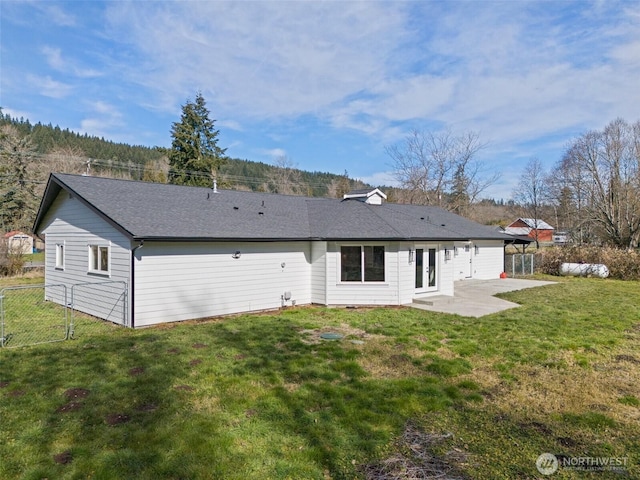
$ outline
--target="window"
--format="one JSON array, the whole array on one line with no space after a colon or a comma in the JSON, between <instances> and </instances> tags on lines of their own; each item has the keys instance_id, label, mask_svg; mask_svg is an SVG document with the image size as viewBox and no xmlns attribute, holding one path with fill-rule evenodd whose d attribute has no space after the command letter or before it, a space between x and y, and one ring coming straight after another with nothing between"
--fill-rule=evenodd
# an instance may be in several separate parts
<instances>
[{"instance_id":1,"label":"window","mask_svg":"<svg viewBox=\"0 0 640 480\"><path fill-rule=\"evenodd\" d=\"M56 244L55 257L55 268L58 269L64 269L64 244Z\"/></svg>"},{"instance_id":2,"label":"window","mask_svg":"<svg viewBox=\"0 0 640 480\"><path fill-rule=\"evenodd\" d=\"M95 273L109 274L109 253L110 249L108 246L90 245L89 248L89 271Z\"/></svg>"},{"instance_id":3,"label":"window","mask_svg":"<svg viewBox=\"0 0 640 480\"><path fill-rule=\"evenodd\" d=\"M384 246L341 246L341 282L384 282L385 278L385 251Z\"/></svg>"}]
</instances>

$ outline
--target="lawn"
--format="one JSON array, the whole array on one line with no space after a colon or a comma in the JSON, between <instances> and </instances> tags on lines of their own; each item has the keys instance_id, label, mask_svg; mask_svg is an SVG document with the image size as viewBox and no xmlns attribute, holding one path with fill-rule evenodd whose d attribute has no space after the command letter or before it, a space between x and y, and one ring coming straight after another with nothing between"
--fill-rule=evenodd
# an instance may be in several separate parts
<instances>
[{"instance_id":1,"label":"lawn","mask_svg":"<svg viewBox=\"0 0 640 480\"><path fill-rule=\"evenodd\" d=\"M110 326L92 329L70 341L0 351L0 478L191 479L229 479L420 478L417 473L443 474L439 478L506 479L544 478L536 468L536 458L547 451L561 458L617 458L627 462L621 471L584 471L562 468L550 478L640 478L640 287L639 283L594 279L562 279L555 285L500 295L523 306L479 319L402 308L344 309L300 307L269 314L237 316L134 331ZM323 340L320 333L337 332L345 336L340 340Z\"/></svg>"}]
</instances>

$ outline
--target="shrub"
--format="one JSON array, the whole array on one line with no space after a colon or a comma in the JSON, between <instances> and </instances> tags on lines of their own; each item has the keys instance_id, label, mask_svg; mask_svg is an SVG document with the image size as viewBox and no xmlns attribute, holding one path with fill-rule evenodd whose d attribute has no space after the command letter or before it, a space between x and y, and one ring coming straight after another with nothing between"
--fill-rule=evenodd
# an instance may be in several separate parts
<instances>
[{"instance_id":1,"label":"shrub","mask_svg":"<svg viewBox=\"0 0 640 480\"><path fill-rule=\"evenodd\" d=\"M561 263L582 263L605 264L609 270L611 278L626 280L640 280L640 253L636 250L627 250L609 247L570 245L572 246L553 247L543 250L536 255L536 264L538 272L553 275L559 275Z\"/></svg>"},{"instance_id":2,"label":"shrub","mask_svg":"<svg viewBox=\"0 0 640 480\"><path fill-rule=\"evenodd\" d=\"M26 259L22 253L13 253L7 246L7 242L0 242L0 276L14 276L22 273L23 267Z\"/></svg>"}]
</instances>

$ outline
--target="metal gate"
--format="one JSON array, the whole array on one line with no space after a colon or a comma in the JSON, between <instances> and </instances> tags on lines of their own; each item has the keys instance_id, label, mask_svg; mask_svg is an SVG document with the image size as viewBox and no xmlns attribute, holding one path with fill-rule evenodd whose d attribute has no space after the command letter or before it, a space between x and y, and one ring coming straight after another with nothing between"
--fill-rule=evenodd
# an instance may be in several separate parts
<instances>
[{"instance_id":1,"label":"metal gate","mask_svg":"<svg viewBox=\"0 0 640 480\"><path fill-rule=\"evenodd\" d=\"M67 287L61 284L55 285L41 285L34 285L11 287L7 287L0 290L0 347L16 347L61 341L69 338L69 318L67 304ZM46 291L63 301L59 303L47 301Z\"/></svg>"},{"instance_id":2,"label":"metal gate","mask_svg":"<svg viewBox=\"0 0 640 480\"><path fill-rule=\"evenodd\" d=\"M81 321L88 316L87 315L109 321L124 326L129 326L127 292L127 282L121 281L106 281L102 282L90 282L71 285L69 305L71 309L70 330L70 338L80 333L84 327L91 325Z\"/></svg>"},{"instance_id":3,"label":"metal gate","mask_svg":"<svg viewBox=\"0 0 640 480\"><path fill-rule=\"evenodd\" d=\"M123 326L129 326L127 291L127 281L107 281L103 282L73 284L69 288L63 284L54 284L7 287L0 290L0 347L16 347L61 341L104 331L106 324L105 320Z\"/></svg>"},{"instance_id":4,"label":"metal gate","mask_svg":"<svg viewBox=\"0 0 640 480\"><path fill-rule=\"evenodd\" d=\"M535 264L534 260L535 256L534 254L509 254L505 256L505 271L509 277L513 277L533 275Z\"/></svg>"}]
</instances>

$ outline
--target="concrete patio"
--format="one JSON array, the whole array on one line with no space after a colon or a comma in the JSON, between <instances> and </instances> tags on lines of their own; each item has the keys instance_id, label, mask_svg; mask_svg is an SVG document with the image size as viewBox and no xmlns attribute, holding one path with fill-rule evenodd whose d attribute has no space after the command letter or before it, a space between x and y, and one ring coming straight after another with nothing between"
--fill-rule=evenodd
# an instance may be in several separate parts
<instances>
[{"instance_id":1,"label":"concrete patio","mask_svg":"<svg viewBox=\"0 0 640 480\"><path fill-rule=\"evenodd\" d=\"M490 314L517 307L520 305L495 297L494 294L553 284L556 282L521 279L509 279L483 280L464 280L455 282L455 296L443 296L445 295L416 297L410 306L420 309L477 318Z\"/></svg>"}]
</instances>

